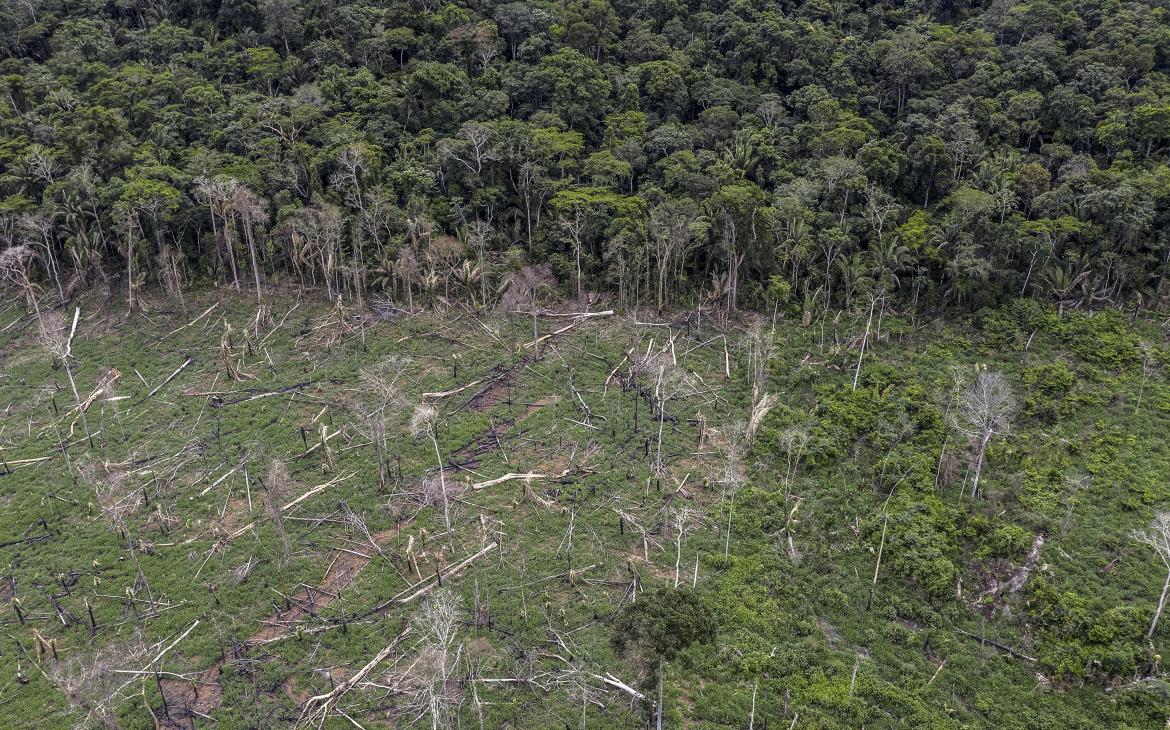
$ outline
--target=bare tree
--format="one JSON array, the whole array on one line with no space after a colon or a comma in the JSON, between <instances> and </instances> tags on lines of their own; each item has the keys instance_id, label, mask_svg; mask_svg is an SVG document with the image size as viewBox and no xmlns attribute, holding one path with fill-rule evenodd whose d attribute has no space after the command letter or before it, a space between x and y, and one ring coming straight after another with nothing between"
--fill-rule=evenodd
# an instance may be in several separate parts
<instances>
[{"instance_id":1,"label":"bare tree","mask_svg":"<svg viewBox=\"0 0 1170 730\"><path fill-rule=\"evenodd\" d=\"M581 305L584 301L583 294L583 282L582 259L583 249L586 243L585 239L589 226L589 213L583 205L572 206L572 210L559 219L560 226L569 239L574 254L576 277L577 303Z\"/></svg>"},{"instance_id":2,"label":"bare tree","mask_svg":"<svg viewBox=\"0 0 1170 730\"><path fill-rule=\"evenodd\" d=\"M437 589L411 619L411 626L421 639L419 654L406 671L405 684L409 698L407 703L418 708L418 715L430 714L433 730L452 727L451 709L457 702L458 683L451 681L451 674L460 659L453 656L458 628L462 617L457 596L448 588Z\"/></svg>"},{"instance_id":3,"label":"bare tree","mask_svg":"<svg viewBox=\"0 0 1170 730\"><path fill-rule=\"evenodd\" d=\"M71 329L67 332L63 316L56 310L47 311L38 321L41 343L52 357L60 361L66 372L88 441L92 444L92 433L87 422L86 409L80 398L71 366L71 347L79 316L80 310L76 308Z\"/></svg>"},{"instance_id":4,"label":"bare tree","mask_svg":"<svg viewBox=\"0 0 1170 730\"><path fill-rule=\"evenodd\" d=\"M987 449L993 438L1010 433L1016 403L1010 387L1001 372L981 370L966 393L953 420L954 426L972 442L975 450L972 463L974 472L970 496L972 503L976 498Z\"/></svg>"},{"instance_id":5,"label":"bare tree","mask_svg":"<svg viewBox=\"0 0 1170 730\"><path fill-rule=\"evenodd\" d=\"M55 245L55 225L52 218L40 215L30 215L21 216L20 225L24 230L26 238L32 245L40 247L43 251L47 270L54 280L61 302L67 299L61 281L58 264L54 253Z\"/></svg>"},{"instance_id":6,"label":"bare tree","mask_svg":"<svg viewBox=\"0 0 1170 730\"><path fill-rule=\"evenodd\" d=\"M722 473L718 480L723 486L723 498L727 501L728 516L725 536L724 557L728 557L732 524L735 495L746 482L746 474L744 464L745 448L747 444L746 435L746 426L741 420L727 425L722 430L719 450L724 458Z\"/></svg>"},{"instance_id":7,"label":"bare tree","mask_svg":"<svg viewBox=\"0 0 1170 730\"><path fill-rule=\"evenodd\" d=\"M183 291L184 286L183 257L172 245L165 245L156 258L159 271L159 277L166 292L179 300L184 316L188 312Z\"/></svg>"},{"instance_id":8,"label":"bare tree","mask_svg":"<svg viewBox=\"0 0 1170 730\"><path fill-rule=\"evenodd\" d=\"M493 130L487 125L477 122L465 122L461 128L455 140L442 140L439 145L439 153L441 158L453 159L460 163L470 172L477 176L481 174L485 163L497 159L491 145L494 134Z\"/></svg>"},{"instance_id":9,"label":"bare tree","mask_svg":"<svg viewBox=\"0 0 1170 730\"><path fill-rule=\"evenodd\" d=\"M36 256L34 249L27 245L17 245L6 248L0 252L0 283L13 285L19 288L25 295L29 310L39 319L41 315L37 293L38 287L34 284L29 275L32 261Z\"/></svg>"},{"instance_id":10,"label":"bare tree","mask_svg":"<svg viewBox=\"0 0 1170 730\"><path fill-rule=\"evenodd\" d=\"M671 401L685 396L695 390L691 377L685 370L677 365L670 353L673 349L673 340L669 345L658 352L642 358L634 365L634 371L652 377L654 381L654 400L658 413L657 450L655 464L655 473L662 477L664 467L663 462L662 443L667 404Z\"/></svg>"},{"instance_id":11,"label":"bare tree","mask_svg":"<svg viewBox=\"0 0 1170 730\"><path fill-rule=\"evenodd\" d=\"M267 224L269 217L264 200L243 185L238 185L233 192L231 204L233 208L239 215L244 228L245 238L249 252L251 265L253 270L257 301L263 301L255 235L255 227Z\"/></svg>"},{"instance_id":12,"label":"bare tree","mask_svg":"<svg viewBox=\"0 0 1170 730\"><path fill-rule=\"evenodd\" d=\"M467 224L466 231L466 237L468 245L476 254L480 271L479 281L481 292L481 302L484 307L488 307L487 296L487 267L486 254L488 243L492 234L491 222L480 220L475 220Z\"/></svg>"},{"instance_id":13,"label":"bare tree","mask_svg":"<svg viewBox=\"0 0 1170 730\"><path fill-rule=\"evenodd\" d=\"M290 544L285 530L279 502L281 493L289 482L289 476L286 466L280 460L274 459L267 475L262 484L265 494L267 507L281 543L283 560L286 564L289 559L290 555Z\"/></svg>"},{"instance_id":14,"label":"bare tree","mask_svg":"<svg viewBox=\"0 0 1170 730\"><path fill-rule=\"evenodd\" d=\"M232 228L230 221L234 218L232 208L236 189L240 183L231 177L218 176L214 178L200 177L195 179L195 195L198 200L208 206L213 230L213 237L220 242L220 230L217 218L222 224L223 235L222 241L236 290L240 289L238 272L231 232Z\"/></svg>"},{"instance_id":15,"label":"bare tree","mask_svg":"<svg viewBox=\"0 0 1170 730\"><path fill-rule=\"evenodd\" d=\"M1146 545L1153 549L1166 570L1167 574L1156 609L1146 636L1147 640L1152 638L1163 610L1170 586L1170 512L1158 512L1147 529L1132 532L1131 536L1136 541Z\"/></svg>"},{"instance_id":16,"label":"bare tree","mask_svg":"<svg viewBox=\"0 0 1170 730\"><path fill-rule=\"evenodd\" d=\"M439 474L440 487L442 496L445 526L449 537L451 533L451 525L448 492L445 477L445 470L437 440L437 428L439 417L438 411L432 406L426 404L417 406L411 420L411 433L416 438L426 435L430 439L433 446Z\"/></svg>"},{"instance_id":17,"label":"bare tree","mask_svg":"<svg viewBox=\"0 0 1170 730\"><path fill-rule=\"evenodd\" d=\"M361 381L360 396L352 406L359 425L374 446L379 464L379 484L384 487L386 483L390 453L389 446L390 422L406 404L401 391L400 379L410 360L404 357L392 356L376 366L365 369L360 373Z\"/></svg>"},{"instance_id":18,"label":"bare tree","mask_svg":"<svg viewBox=\"0 0 1170 730\"><path fill-rule=\"evenodd\" d=\"M698 516L697 512L689 506L684 506L671 510L671 518L675 535L676 555L674 587L678 588L680 580L681 551L689 529Z\"/></svg>"}]
</instances>

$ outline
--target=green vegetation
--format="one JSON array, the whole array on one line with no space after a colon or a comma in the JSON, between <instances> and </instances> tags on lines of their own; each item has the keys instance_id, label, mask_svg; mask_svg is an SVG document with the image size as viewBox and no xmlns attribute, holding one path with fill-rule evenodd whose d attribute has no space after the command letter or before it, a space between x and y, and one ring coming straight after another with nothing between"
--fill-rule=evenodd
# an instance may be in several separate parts
<instances>
[{"instance_id":1,"label":"green vegetation","mask_svg":"<svg viewBox=\"0 0 1170 730\"><path fill-rule=\"evenodd\" d=\"M0 8L0 712L0 727L599 727L1166 727L1170 703L1162 662L1170 569L1166 276L1170 262L1170 7L1162 0L909 3L370 0L125 1L6 0Z\"/></svg>"},{"instance_id":2,"label":"green vegetation","mask_svg":"<svg viewBox=\"0 0 1170 730\"><path fill-rule=\"evenodd\" d=\"M1155 0L1088 5L1070 0L1004 3L706 2L603 0L496 2L273 0L224 3L189 0L128 5L87 0L7 0L0 26L0 241L59 294L103 282L132 299L150 283L178 294L185 282L215 282L262 293L271 278L355 299L382 293L403 301L495 301L523 264L546 264L565 294L607 291L620 307L798 310L808 315L877 301L911 311L1002 306L1021 296L1056 303L1057 311L1095 306L1140 307L1162 300L1170 255L1170 8Z\"/></svg>"},{"instance_id":3,"label":"green vegetation","mask_svg":"<svg viewBox=\"0 0 1170 730\"><path fill-rule=\"evenodd\" d=\"M215 293L190 293L186 315L145 292L137 314L93 296L72 303L81 313L71 342L72 314L23 315L26 299L11 292L3 312L3 470L0 703L7 717L43 717L39 725L191 726L277 727L326 719L329 727L424 723L538 727L654 724L660 693L667 727L817 726L1044 727L1159 727L1170 711L1160 662L1167 629L1153 621L1166 571L1156 551L1135 538L1168 499L1163 337L1157 321L1044 310L1028 303L914 328L895 316L867 326L868 311L807 327L788 319L728 328L646 324L621 316L368 312L272 291L270 308ZM965 419L982 376L996 374L1011 396L1004 427L986 446L978 494L970 497L980 441ZM329 697L385 648L390 649L350 690Z\"/></svg>"}]
</instances>

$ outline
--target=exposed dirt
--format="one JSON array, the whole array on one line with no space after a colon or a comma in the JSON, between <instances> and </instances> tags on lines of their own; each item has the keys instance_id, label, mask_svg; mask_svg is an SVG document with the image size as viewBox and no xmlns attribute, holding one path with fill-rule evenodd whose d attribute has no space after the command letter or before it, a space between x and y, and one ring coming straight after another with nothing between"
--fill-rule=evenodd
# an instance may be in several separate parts
<instances>
[{"instance_id":1,"label":"exposed dirt","mask_svg":"<svg viewBox=\"0 0 1170 730\"><path fill-rule=\"evenodd\" d=\"M168 708L158 713L164 728L189 728L194 718L208 715L221 705L222 698L221 676L227 663L240 664L248 649L293 634L297 623L307 616L317 616L321 610L335 599L339 592L351 584L364 567L372 561L373 557L364 557L353 552L338 551L321 583L315 587L306 587L290 600L291 606L289 610L272 614L263 620L263 626L241 644L235 644L224 651L224 657L198 675L193 682L168 679L160 681ZM400 526L373 534L374 541L380 546L388 544L397 536Z\"/></svg>"}]
</instances>

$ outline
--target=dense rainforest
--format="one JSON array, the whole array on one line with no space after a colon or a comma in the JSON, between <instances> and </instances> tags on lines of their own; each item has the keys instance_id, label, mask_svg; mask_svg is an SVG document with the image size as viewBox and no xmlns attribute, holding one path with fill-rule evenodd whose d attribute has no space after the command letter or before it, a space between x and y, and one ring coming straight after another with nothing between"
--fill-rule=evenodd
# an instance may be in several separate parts
<instances>
[{"instance_id":1,"label":"dense rainforest","mask_svg":"<svg viewBox=\"0 0 1170 730\"><path fill-rule=\"evenodd\" d=\"M1170 323L1170 0L931 1L479 0L0 0L0 727L209 728L887 728L1163 728L1170 717L1165 608L1170 592Z\"/></svg>"},{"instance_id":2,"label":"dense rainforest","mask_svg":"<svg viewBox=\"0 0 1170 730\"><path fill-rule=\"evenodd\" d=\"M1022 296L1078 307L1158 302L1170 254L1170 10L1164 2L678 2L319 2L312 0L125 2L7 0L0 18L0 211L8 265L60 290L117 276L130 299L142 286L210 281L260 289L273 277L354 297L384 291L404 300L492 300L524 262L549 265L540 277L567 292L608 291L625 307L717 304L727 311L792 305L814 313L876 299L898 307L983 306Z\"/></svg>"}]
</instances>

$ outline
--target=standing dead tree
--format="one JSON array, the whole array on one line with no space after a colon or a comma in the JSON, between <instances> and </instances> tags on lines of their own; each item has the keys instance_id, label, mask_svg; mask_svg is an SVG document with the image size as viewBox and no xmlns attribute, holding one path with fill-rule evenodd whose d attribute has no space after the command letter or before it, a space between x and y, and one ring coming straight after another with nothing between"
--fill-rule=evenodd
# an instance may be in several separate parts
<instances>
[{"instance_id":1,"label":"standing dead tree","mask_svg":"<svg viewBox=\"0 0 1170 730\"><path fill-rule=\"evenodd\" d=\"M72 326L66 334L63 316L57 311L46 312L39 321L40 339L43 345L52 357L60 361L66 372L88 441L92 447L93 438L77 388L70 361L72 341L79 321L80 309L76 308L74 314Z\"/></svg>"},{"instance_id":2,"label":"standing dead tree","mask_svg":"<svg viewBox=\"0 0 1170 730\"><path fill-rule=\"evenodd\" d=\"M699 514L689 506L682 506L671 511L671 518L675 539L676 553L674 587L678 588L680 581L681 553L686 536L692 525L699 518Z\"/></svg>"},{"instance_id":3,"label":"standing dead tree","mask_svg":"<svg viewBox=\"0 0 1170 730\"><path fill-rule=\"evenodd\" d=\"M287 469L281 461L274 459L266 477L262 482L268 510L281 543L283 560L286 564L290 557L290 544L286 533L279 503L281 495L289 481L289 477Z\"/></svg>"},{"instance_id":4,"label":"standing dead tree","mask_svg":"<svg viewBox=\"0 0 1170 730\"><path fill-rule=\"evenodd\" d=\"M731 537L735 495L746 482L746 475L744 463L746 440L745 432L746 428L743 422L734 422L725 427L719 435L719 450L723 458L722 469L719 480L723 488L722 501L726 502L728 511L724 550L724 557L728 557Z\"/></svg>"},{"instance_id":5,"label":"standing dead tree","mask_svg":"<svg viewBox=\"0 0 1170 730\"><path fill-rule=\"evenodd\" d=\"M430 715L432 722L432 730L451 726L451 709L458 699L456 694L458 683L450 681L452 673L459 661L458 657L452 657L455 640L461 619L458 598L451 590L443 588L435 591L411 619L411 625L422 638L418 660L411 665L412 695L415 704L425 709Z\"/></svg>"},{"instance_id":6,"label":"standing dead tree","mask_svg":"<svg viewBox=\"0 0 1170 730\"><path fill-rule=\"evenodd\" d=\"M417 405L411 420L411 433L416 439L426 435L432 443L437 464L446 532L450 537L452 529L450 515L449 499L445 474L445 467L441 456L437 439L437 429L439 417L438 411L432 405Z\"/></svg>"},{"instance_id":7,"label":"standing dead tree","mask_svg":"<svg viewBox=\"0 0 1170 730\"><path fill-rule=\"evenodd\" d=\"M1143 530L1132 532L1132 538L1136 541L1152 548L1166 570L1166 578L1149 628L1146 636L1147 640L1152 638L1163 611L1168 592L1170 592L1170 512L1159 512L1152 521L1150 526Z\"/></svg>"},{"instance_id":8,"label":"standing dead tree","mask_svg":"<svg viewBox=\"0 0 1170 730\"><path fill-rule=\"evenodd\" d=\"M1001 372L981 370L965 395L953 420L954 427L967 437L975 448L972 460L973 476L970 497L972 504L976 498L988 447L994 437L1010 434L1012 418L1015 412L1015 400L1010 387Z\"/></svg>"},{"instance_id":9,"label":"standing dead tree","mask_svg":"<svg viewBox=\"0 0 1170 730\"><path fill-rule=\"evenodd\" d=\"M17 287L25 296L29 311L39 319L41 313L38 298L38 288L29 275L32 260L37 256L32 247L23 244L9 247L0 252L0 284L7 284Z\"/></svg>"},{"instance_id":10,"label":"standing dead tree","mask_svg":"<svg viewBox=\"0 0 1170 730\"><path fill-rule=\"evenodd\" d=\"M241 186L237 180L224 176L218 176L214 178L200 177L195 179L195 195L201 203L208 206L214 239L223 246L223 254L229 266L235 290L240 290L239 275L232 235L234 220L234 206L236 190Z\"/></svg>"},{"instance_id":11,"label":"standing dead tree","mask_svg":"<svg viewBox=\"0 0 1170 730\"><path fill-rule=\"evenodd\" d=\"M631 375L644 375L653 380L652 400L657 412L658 421L656 454L654 468L656 474L660 479L664 474L663 451L663 436L668 403L693 393L696 389L690 374L677 365L674 355L674 336L658 351L652 353L653 343L648 346L646 354L634 362L631 367Z\"/></svg>"},{"instance_id":12,"label":"standing dead tree","mask_svg":"<svg viewBox=\"0 0 1170 730\"><path fill-rule=\"evenodd\" d=\"M400 378L410 362L409 358L391 357L374 367L367 368L360 373L359 397L350 406L356 418L359 431L373 443L379 466L379 485L383 488L387 485L390 457L390 434L391 422L406 405L401 389Z\"/></svg>"}]
</instances>

